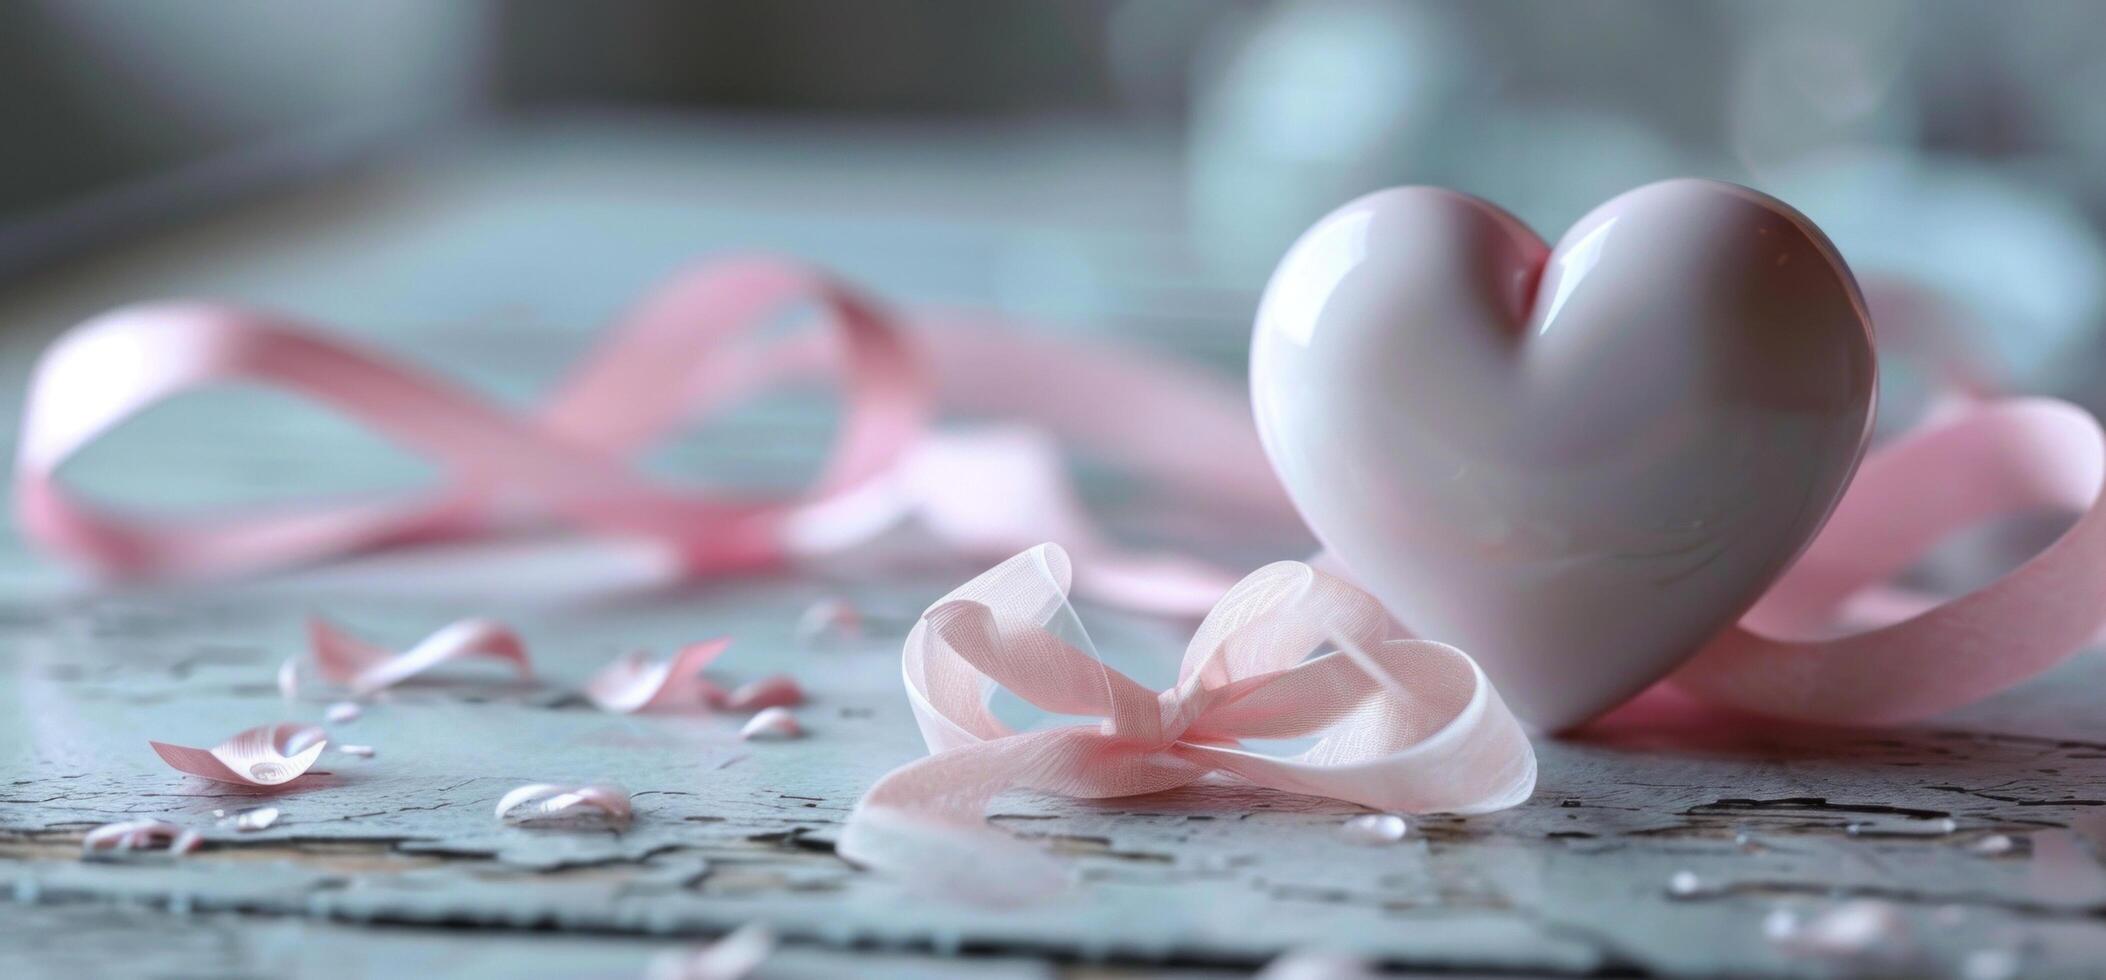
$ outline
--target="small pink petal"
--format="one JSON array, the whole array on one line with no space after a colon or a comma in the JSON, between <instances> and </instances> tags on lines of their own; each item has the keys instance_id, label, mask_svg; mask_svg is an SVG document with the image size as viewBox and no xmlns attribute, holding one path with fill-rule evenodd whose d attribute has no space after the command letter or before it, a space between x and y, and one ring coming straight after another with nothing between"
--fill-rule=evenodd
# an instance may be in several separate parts
<instances>
[{"instance_id":1,"label":"small pink petal","mask_svg":"<svg viewBox=\"0 0 2106 980\"><path fill-rule=\"evenodd\" d=\"M375 754L375 750L372 746L356 744L345 744L339 746L339 752L361 758L372 758Z\"/></svg>"},{"instance_id":2,"label":"small pink petal","mask_svg":"<svg viewBox=\"0 0 2106 980\"><path fill-rule=\"evenodd\" d=\"M863 632L863 619L858 609L846 600L835 597L815 601L801 613L793 632L794 639L802 646L813 646L831 638L858 638Z\"/></svg>"},{"instance_id":3,"label":"small pink petal","mask_svg":"<svg viewBox=\"0 0 2106 980\"><path fill-rule=\"evenodd\" d=\"M689 645L669 660L653 661L637 651L617 658L590 679L584 689L585 696L604 710L622 713L690 707L714 707L725 699L722 690L702 677L701 673L730 646L729 638L720 638Z\"/></svg>"},{"instance_id":4,"label":"small pink petal","mask_svg":"<svg viewBox=\"0 0 2106 980\"><path fill-rule=\"evenodd\" d=\"M497 804L495 812L500 819L515 825L583 825L597 824L626 827L632 819L633 811L628 794L619 787L605 784L571 787L555 784L538 783L520 786L508 792Z\"/></svg>"},{"instance_id":5,"label":"small pink petal","mask_svg":"<svg viewBox=\"0 0 2106 980\"><path fill-rule=\"evenodd\" d=\"M150 741L150 745L173 769L207 779L256 787L276 787L289 782L310 770L328 742L325 733L317 727L284 722L244 730L210 750Z\"/></svg>"},{"instance_id":6,"label":"small pink petal","mask_svg":"<svg viewBox=\"0 0 2106 980\"><path fill-rule=\"evenodd\" d=\"M365 695L386 688L447 661L470 657L485 657L510 662L523 679L532 675L523 641L507 626L490 620L466 619L447 625L400 654L358 639L325 620L316 617L309 622L311 648L318 668L329 681L350 687L354 694Z\"/></svg>"},{"instance_id":7,"label":"small pink petal","mask_svg":"<svg viewBox=\"0 0 2106 980\"><path fill-rule=\"evenodd\" d=\"M670 951L654 959L647 974L648 980L742 980L759 967L775 950L778 941L772 930L760 923L748 923L721 939L709 944L685 950Z\"/></svg>"},{"instance_id":8,"label":"small pink petal","mask_svg":"<svg viewBox=\"0 0 2106 980\"><path fill-rule=\"evenodd\" d=\"M326 709L325 720L332 724L342 724L357 720L362 716L362 707L356 703L346 701L332 704Z\"/></svg>"},{"instance_id":9,"label":"small pink petal","mask_svg":"<svg viewBox=\"0 0 2106 980\"><path fill-rule=\"evenodd\" d=\"M780 707L770 707L754 715L741 729L740 737L745 740L782 740L800 737L804 732L795 717L788 709Z\"/></svg>"},{"instance_id":10,"label":"small pink petal","mask_svg":"<svg viewBox=\"0 0 2106 980\"><path fill-rule=\"evenodd\" d=\"M801 687L793 677L777 674L746 683L735 689L726 700L726 706L734 710L745 711L794 706L803 703L805 698Z\"/></svg>"},{"instance_id":11,"label":"small pink petal","mask_svg":"<svg viewBox=\"0 0 2106 980\"><path fill-rule=\"evenodd\" d=\"M87 834L82 841L83 853L161 849L180 854L190 853L202 846L203 838L197 831L158 820L142 819L103 825Z\"/></svg>"}]
</instances>

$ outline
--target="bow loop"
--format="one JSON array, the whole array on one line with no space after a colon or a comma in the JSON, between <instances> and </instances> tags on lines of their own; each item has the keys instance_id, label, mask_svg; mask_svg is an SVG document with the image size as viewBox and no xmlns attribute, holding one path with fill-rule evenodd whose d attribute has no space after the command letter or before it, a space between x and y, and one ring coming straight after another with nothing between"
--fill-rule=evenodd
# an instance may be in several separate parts
<instances>
[{"instance_id":1,"label":"bow loop","mask_svg":"<svg viewBox=\"0 0 2106 980\"><path fill-rule=\"evenodd\" d=\"M976 828L987 804L1004 789L1023 788L1093 798L1162 791L1223 774L1262 786L1410 812L1483 812L1518 804L1533 791L1536 759L1523 731L1474 663L1453 646L1403 638L1374 598L1341 580L1294 561L1266 566L1229 590L1202 625L1188 650L1178 684L1157 696L1084 651L1088 641L1066 600L1068 561L1058 546L1042 545L1004 562L932 605L906 639L903 662L909 697L933 755L886 775L860 802L837 848L849 859L957 883L982 865L1045 878L1015 861L1015 845ZM1015 733L993 717L986 700L997 684L1050 712L1108 718L1110 723ZM1317 738L1302 754L1281 759L1250 751L1244 739Z\"/></svg>"}]
</instances>

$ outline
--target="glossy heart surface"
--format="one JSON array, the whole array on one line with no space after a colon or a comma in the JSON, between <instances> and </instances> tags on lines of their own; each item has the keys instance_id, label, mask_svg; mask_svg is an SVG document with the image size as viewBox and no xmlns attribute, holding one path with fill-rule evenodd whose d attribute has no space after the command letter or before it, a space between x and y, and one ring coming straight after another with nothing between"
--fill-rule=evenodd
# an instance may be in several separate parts
<instances>
[{"instance_id":1,"label":"glossy heart surface","mask_svg":"<svg viewBox=\"0 0 2106 980\"><path fill-rule=\"evenodd\" d=\"M1552 249L1511 215L1470 196L1429 187L1385 190L1347 204L1304 233L1280 263L1259 306L1252 357L1253 406L1266 450L1298 508L1324 545L1411 630L1471 652L1519 716L1543 730L1564 730L1608 709L1666 674L1751 605L1819 530L1855 469L1869 433L1876 390L1872 328L1850 271L1819 229L1783 203L1735 184L1674 179L1629 191L1589 213Z\"/></svg>"}]
</instances>

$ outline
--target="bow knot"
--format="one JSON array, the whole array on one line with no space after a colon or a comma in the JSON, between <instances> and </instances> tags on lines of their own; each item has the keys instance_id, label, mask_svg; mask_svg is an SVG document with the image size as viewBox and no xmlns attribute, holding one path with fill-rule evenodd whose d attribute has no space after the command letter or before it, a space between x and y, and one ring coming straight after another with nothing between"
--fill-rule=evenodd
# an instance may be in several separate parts
<instances>
[{"instance_id":1,"label":"bow knot","mask_svg":"<svg viewBox=\"0 0 2106 980\"><path fill-rule=\"evenodd\" d=\"M1072 570L1066 553L1050 543L1019 554L962 586L926 611L905 642L902 670L912 707L932 754L886 775L865 795L840 842L840 852L857 861L926 876L955 868L954 884L987 878L983 868L962 856L992 797L1010 787L1098 799L1183 787L1217 774L1267 787L1404 812L1485 812L1518 804L1534 789L1535 757L1523 731L1473 662L1454 647L1404 637L1374 598L1341 580L1298 562L1277 562L1246 577L1221 598L1193 635L1173 686L1155 693L1085 651L1086 637L1067 599ZM1020 733L999 720L988 705L996 686L1055 714L1099 720ZM1245 740L1316 739L1299 756L1275 757L1249 750Z\"/></svg>"}]
</instances>

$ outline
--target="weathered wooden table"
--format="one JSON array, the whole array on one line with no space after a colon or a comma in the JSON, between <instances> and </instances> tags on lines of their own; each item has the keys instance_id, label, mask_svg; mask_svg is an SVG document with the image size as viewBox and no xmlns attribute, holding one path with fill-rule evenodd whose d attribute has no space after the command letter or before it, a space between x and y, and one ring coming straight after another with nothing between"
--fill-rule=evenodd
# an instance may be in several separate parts
<instances>
[{"instance_id":1,"label":"weathered wooden table","mask_svg":"<svg viewBox=\"0 0 2106 980\"><path fill-rule=\"evenodd\" d=\"M1891 731L1829 732L1754 725L1626 729L1540 744L1542 783L1530 804L1488 817L1424 819L1404 842L1369 848L1337 833L1351 806L1218 786L1104 804L1022 796L1002 800L996 822L1064 853L1082 884L1072 898L1022 912L967 908L920 899L833 856L830 843L854 800L877 775L923 751L899 686L898 641L911 615L974 569L938 566L877 577L804 574L672 590L580 589L576 552L530 541L376 557L247 584L177 591L108 591L81 582L9 538L0 557L0 872L15 900L0 917L0 975L380 974L471 969L510 975L633 975L653 956L761 920L785 938L763 975L1246 973L1290 948L1336 948L1396 969L1577 975L1818 975L1869 970L1948 976L2106 975L2106 659L2088 653L2042 680L1934 723ZM36 348L62 327L122 301L208 294L292 309L517 400L549 382L623 300L692 255L748 245L798 252L903 299L977 302L1091 324L1234 368L1253 296L1193 262L1177 244L1174 154L1108 151L1072 134L832 134L854 152L802 153L809 131L578 120L494 131L364 174L115 249L15 290L0 303L0 366L12 406ZM405 642L465 613L501 616L525 633L540 677L529 684L472 664L397 689L335 735L377 748L371 760L330 755L327 775L270 798L284 816L260 833L215 828L211 814L263 800L170 772L145 741L209 745L240 727L281 718L320 721L323 701L282 702L272 674L302 643L308 613L327 612L380 639ZM229 391L170 405L79 461L76 478L117 498L175 505L401 485L428 474L347 423L275 395ZM734 718L610 716L569 693L611 655L731 635L730 674L794 671L815 694L800 742L741 743ZM663 470L761 482L788 480L817 457L826 423L816 404L769 402L655 460ZM499 794L527 781L618 781L637 795L634 828L616 836L507 828L490 813ZM1780 907L1810 918L1855 898L1887 902L1903 925L1878 959L1809 956L1765 938L1765 919ZM79 838L95 824L148 815L206 828L209 847L187 858L81 859ZM1099 646L1173 660L1183 627L1085 608ZM838 595L872 619L861 640L807 645L792 636L801 609Z\"/></svg>"}]
</instances>

